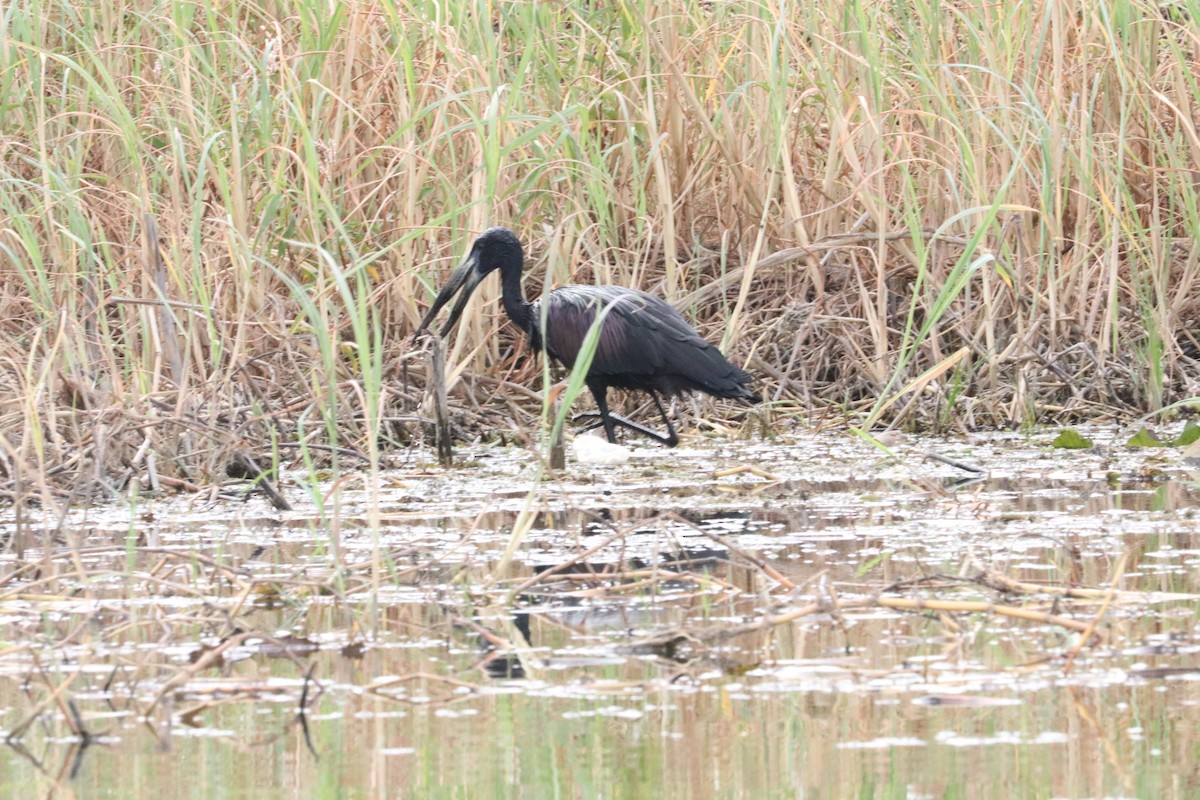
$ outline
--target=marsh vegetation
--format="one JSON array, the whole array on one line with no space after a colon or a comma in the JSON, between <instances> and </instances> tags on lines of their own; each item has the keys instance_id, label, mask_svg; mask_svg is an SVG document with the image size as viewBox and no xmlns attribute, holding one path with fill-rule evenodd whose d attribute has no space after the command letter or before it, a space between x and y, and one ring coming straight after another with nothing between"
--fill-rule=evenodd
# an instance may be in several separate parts
<instances>
[{"instance_id":1,"label":"marsh vegetation","mask_svg":"<svg viewBox=\"0 0 1200 800\"><path fill-rule=\"evenodd\" d=\"M1042 425L1151 422L1175 435L1199 377L1198 11L1192 3L540 2L9 2L0 7L0 616L0 791L23 794L187 785L199 795L311 790L366 795L403 784L416 795L501 796L516 778L576 795L833 796L850 784L873 797L982 795L1020 765L1026 796L1190 796L1194 788L1195 488L1182 451L1125 447L1135 426L1091 428L1092 450L1056 450ZM411 338L437 287L477 233L496 223L515 229L527 249L526 294L575 282L637 287L667 299L756 382L763 408L680 404L681 453L636 452L627 466L544 465L557 375L531 354L484 284L449 345L444 368L458 453L452 469L431 466L428 353ZM265 475L293 511L248 489Z\"/></svg>"}]
</instances>

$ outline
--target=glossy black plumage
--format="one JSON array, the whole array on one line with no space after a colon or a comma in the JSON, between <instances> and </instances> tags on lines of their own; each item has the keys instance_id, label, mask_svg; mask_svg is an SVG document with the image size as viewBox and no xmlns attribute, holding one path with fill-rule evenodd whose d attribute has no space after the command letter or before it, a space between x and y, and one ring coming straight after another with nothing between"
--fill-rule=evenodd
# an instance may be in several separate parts
<instances>
[{"instance_id":1,"label":"glossy black plumage","mask_svg":"<svg viewBox=\"0 0 1200 800\"><path fill-rule=\"evenodd\" d=\"M713 396L757 402L760 398L748 388L752 376L728 362L715 346L703 339L676 310L660 298L638 290L614 286L569 285L551 292L531 304L524 299L520 282L524 254L516 235L504 228L492 228L482 233L461 265L452 274L420 324L418 332L423 331L438 312L461 288L461 294L440 334L445 336L457 321L472 291L489 272L500 270L502 283L502 301L508 317L526 332L534 348L541 349L568 368L574 367L587 333L601 309L608 308L585 382L597 402L598 414L580 416L598 420L592 427L603 426L609 441L614 441L617 424L673 447L679 441L659 398L699 390ZM611 413L607 405L607 388L645 391L652 397L669 431L665 436Z\"/></svg>"}]
</instances>

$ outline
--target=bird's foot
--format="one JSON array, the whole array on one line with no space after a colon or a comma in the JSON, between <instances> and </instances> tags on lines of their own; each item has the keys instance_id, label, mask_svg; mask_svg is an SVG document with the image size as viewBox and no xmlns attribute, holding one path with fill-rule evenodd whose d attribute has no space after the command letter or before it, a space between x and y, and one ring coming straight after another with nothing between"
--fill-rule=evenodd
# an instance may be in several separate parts
<instances>
[{"instance_id":1,"label":"bird's foot","mask_svg":"<svg viewBox=\"0 0 1200 800\"><path fill-rule=\"evenodd\" d=\"M578 424L582 422L588 422L585 426L579 429L578 433L585 433L603 426L604 422L602 416L596 413L582 413L572 417L571 424Z\"/></svg>"}]
</instances>

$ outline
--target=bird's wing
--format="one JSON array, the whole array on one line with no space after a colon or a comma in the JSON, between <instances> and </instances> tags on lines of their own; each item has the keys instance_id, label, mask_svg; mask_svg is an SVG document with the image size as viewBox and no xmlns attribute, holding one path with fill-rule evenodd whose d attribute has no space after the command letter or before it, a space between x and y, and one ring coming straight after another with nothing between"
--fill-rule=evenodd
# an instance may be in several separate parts
<instances>
[{"instance_id":1,"label":"bird's wing","mask_svg":"<svg viewBox=\"0 0 1200 800\"><path fill-rule=\"evenodd\" d=\"M607 316L593 360L593 368L599 363L616 363L626 354L627 340L625 334L627 326L613 323L617 308L633 300L627 291L615 292L609 290L615 287L565 286L543 297L533 306L534 324L538 330L546 332L544 338L547 351L568 368L573 368L598 311L611 303L617 303Z\"/></svg>"},{"instance_id":2,"label":"bird's wing","mask_svg":"<svg viewBox=\"0 0 1200 800\"><path fill-rule=\"evenodd\" d=\"M589 371L589 375L657 379L664 390L695 388L719 394L737 393L736 385L745 380L745 373L728 363L716 348L700 336L675 309L660 298L637 290L608 286L568 286L555 291L541 299L546 305L546 342L549 353L569 368L573 367L598 310L610 306Z\"/></svg>"}]
</instances>

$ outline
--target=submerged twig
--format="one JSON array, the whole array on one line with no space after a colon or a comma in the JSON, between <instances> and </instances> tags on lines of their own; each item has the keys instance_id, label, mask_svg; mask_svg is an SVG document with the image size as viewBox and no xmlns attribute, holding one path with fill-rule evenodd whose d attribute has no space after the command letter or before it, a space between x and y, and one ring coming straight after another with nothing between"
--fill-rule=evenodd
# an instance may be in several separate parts
<instances>
[{"instance_id":1,"label":"submerged twig","mask_svg":"<svg viewBox=\"0 0 1200 800\"><path fill-rule=\"evenodd\" d=\"M984 468L954 459L948 457L932 451L925 451L921 454L931 460L972 473L983 475L986 471Z\"/></svg>"},{"instance_id":2,"label":"submerged twig","mask_svg":"<svg viewBox=\"0 0 1200 800\"><path fill-rule=\"evenodd\" d=\"M790 591L796 588L794 583L768 564L762 559L748 552L731 542L728 538L713 531L700 526L676 514L670 514L671 518L680 523L688 526L695 531L728 549L732 553L741 558L758 569L772 580Z\"/></svg>"},{"instance_id":3,"label":"submerged twig","mask_svg":"<svg viewBox=\"0 0 1200 800\"><path fill-rule=\"evenodd\" d=\"M935 611L969 613L992 613L1028 621L1052 624L1100 639L1104 639L1090 624L1044 612L983 601L967 601L914 598L875 597L871 598L839 598L835 604L840 610L876 607L910 611ZM767 614L752 622L729 628L706 630L692 633L698 640L713 642L724 641L751 633L763 631L820 613L834 613L834 604L828 600L821 600L781 614Z\"/></svg>"},{"instance_id":4,"label":"submerged twig","mask_svg":"<svg viewBox=\"0 0 1200 800\"><path fill-rule=\"evenodd\" d=\"M278 511L288 511L292 510L290 503L278 492L264 470L260 468L250 453L244 450L236 450L226 468L227 475L234 478L248 480L268 497L273 507Z\"/></svg>"},{"instance_id":5,"label":"submerged twig","mask_svg":"<svg viewBox=\"0 0 1200 800\"><path fill-rule=\"evenodd\" d=\"M318 754L313 744L307 716L307 706L309 689L314 683L312 676L317 664L311 663L306 671L300 697L298 702L296 719L301 728L305 743L314 760L319 760Z\"/></svg>"},{"instance_id":6,"label":"submerged twig","mask_svg":"<svg viewBox=\"0 0 1200 800\"><path fill-rule=\"evenodd\" d=\"M1123 578L1128 558L1128 551L1122 555L1115 568L1109 586L1108 593L1103 599L1099 608L1082 632L1079 643L1072 649L1063 667L1063 673L1068 674L1072 669L1076 656L1085 645L1099 623L1106 613L1113 597L1117 592L1116 587Z\"/></svg>"},{"instance_id":7,"label":"submerged twig","mask_svg":"<svg viewBox=\"0 0 1200 800\"><path fill-rule=\"evenodd\" d=\"M558 573L571 567L607 547L626 536L625 531L620 531L595 546L577 554L571 558L564 561L528 579L509 592L509 596L513 598L517 597L531 587Z\"/></svg>"}]
</instances>

